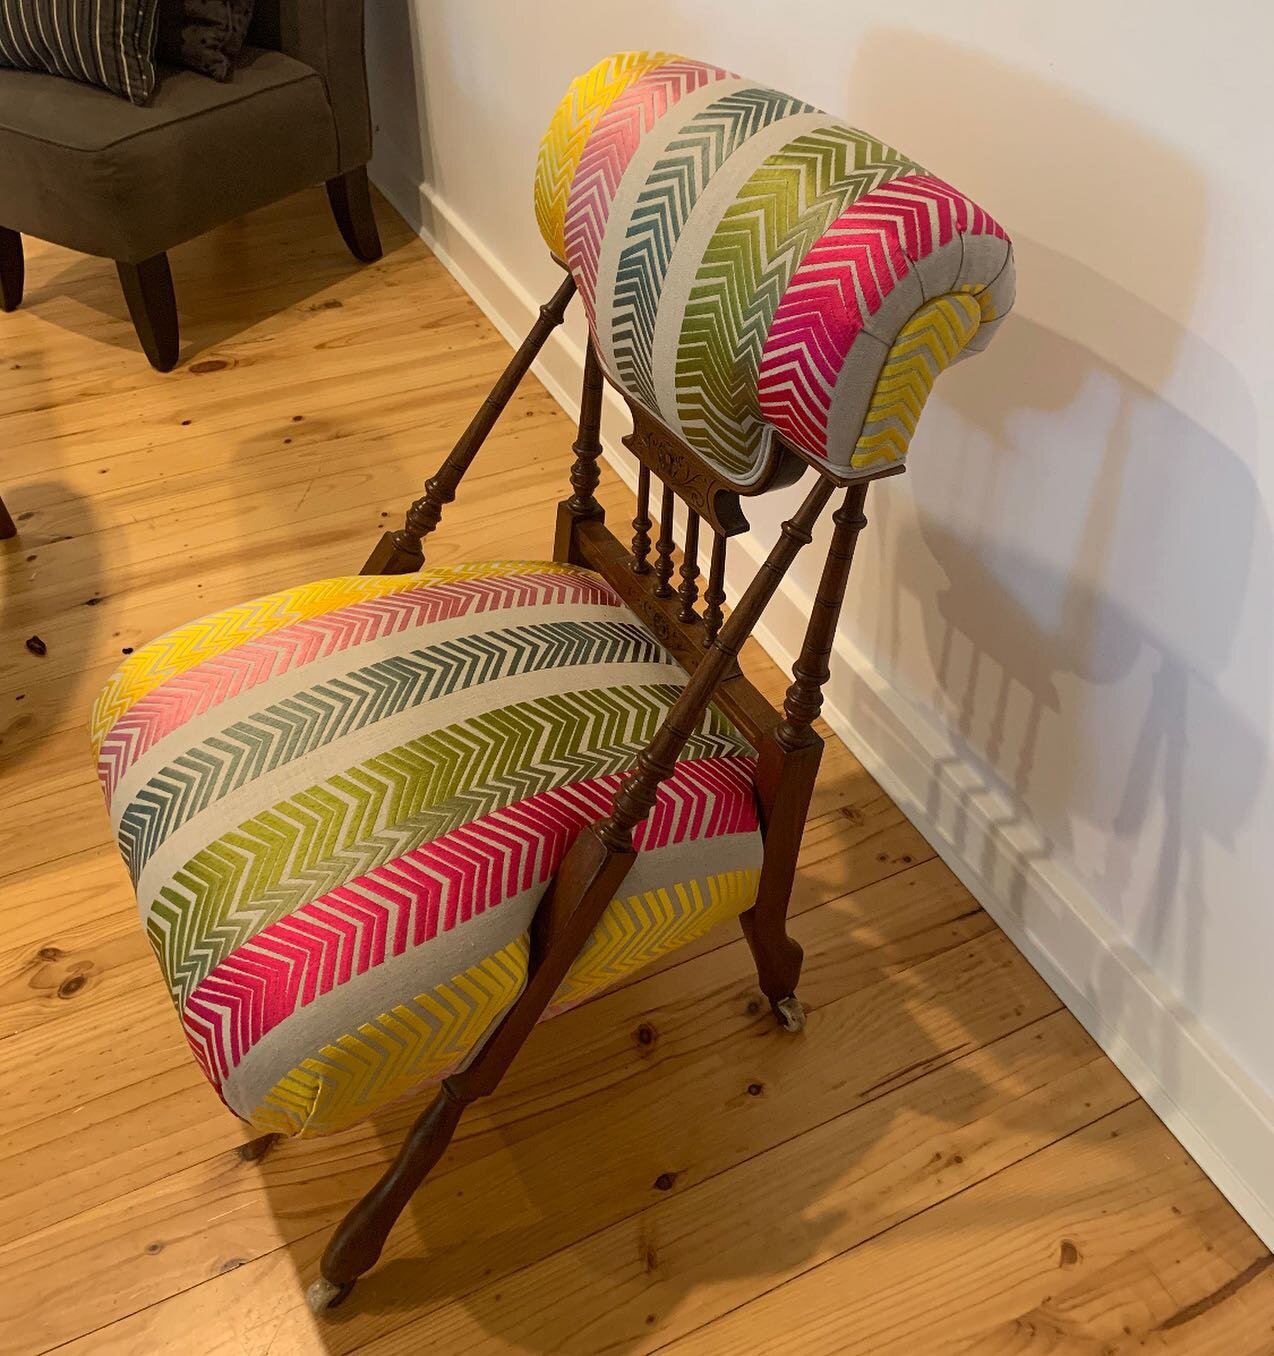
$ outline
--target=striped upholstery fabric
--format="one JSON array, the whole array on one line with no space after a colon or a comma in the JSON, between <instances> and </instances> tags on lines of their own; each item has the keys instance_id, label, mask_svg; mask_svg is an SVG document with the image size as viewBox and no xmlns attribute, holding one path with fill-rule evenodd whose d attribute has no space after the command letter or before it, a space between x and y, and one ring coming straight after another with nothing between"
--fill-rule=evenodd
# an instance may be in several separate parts
<instances>
[{"instance_id":1,"label":"striped upholstery fabric","mask_svg":"<svg viewBox=\"0 0 1274 1356\"><path fill-rule=\"evenodd\" d=\"M37 70L102 87L139 105L145 104L153 92L157 78L154 58L157 0L0 0L0 64L22 69Z\"/></svg>"},{"instance_id":2,"label":"striped upholstery fabric","mask_svg":"<svg viewBox=\"0 0 1274 1356\"><path fill-rule=\"evenodd\" d=\"M1014 301L1012 250L1004 230L974 202L900 152L801 101L708 64L665 53L630 52L609 56L571 83L542 141L535 181L535 208L542 236L579 285L599 353L612 379L741 490L757 485L772 464L774 434L841 475L873 471L903 458L931 385L946 365L986 345Z\"/></svg>"},{"instance_id":3,"label":"striped upholstery fabric","mask_svg":"<svg viewBox=\"0 0 1274 1356\"><path fill-rule=\"evenodd\" d=\"M580 828L606 814L616 786L661 721L686 676L599 576L573 566L536 562L471 565L402 576L331 579L262 598L184 626L131 655L106 685L92 712L92 737L111 818L150 939L196 1057L228 1106L259 1129L310 1135L338 1129L457 1067L525 982L529 921L557 865ZM708 710L638 837L639 859L556 997L556 1012L753 903L761 858L751 748L718 711Z\"/></svg>"}]
</instances>

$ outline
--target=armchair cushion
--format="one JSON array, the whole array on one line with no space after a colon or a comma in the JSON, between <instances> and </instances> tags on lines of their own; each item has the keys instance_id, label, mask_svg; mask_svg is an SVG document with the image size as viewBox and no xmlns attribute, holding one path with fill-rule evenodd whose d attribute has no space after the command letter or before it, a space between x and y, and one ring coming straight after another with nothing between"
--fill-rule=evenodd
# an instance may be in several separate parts
<instances>
[{"instance_id":1,"label":"armchair cushion","mask_svg":"<svg viewBox=\"0 0 1274 1356\"><path fill-rule=\"evenodd\" d=\"M607 812L616 787L664 716L687 676L599 576L571 565L537 562L466 565L401 576L330 579L256 600L182 627L131 655L97 699L91 723L100 776L122 854L133 878L145 927L198 1061L228 1106L259 1129L311 1135L349 1125L390 1100L455 1069L522 988L528 969L528 930L540 897L577 832ZM709 707L636 839L640 857L559 991L552 1011L560 1011L754 903L761 859L753 750L719 711Z\"/></svg>"},{"instance_id":2,"label":"armchair cushion","mask_svg":"<svg viewBox=\"0 0 1274 1356\"><path fill-rule=\"evenodd\" d=\"M535 183L536 220L551 251L571 268L585 304L599 354L616 384L700 454L720 475L744 491L763 483L775 457L774 436L846 479L901 460L933 381L947 364L985 346L1014 301L1013 260L1007 234L981 207L899 151L796 98L705 63L663 53L627 52L607 57L571 83L542 141Z\"/></svg>"},{"instance_id":3,"label":"armchair cushion","mask_svg":"<svg viewBox=\"0 0 1274 1356\"><path fill-rule=\"evenodd\" d=\"M121 0L110 5L79 3L74 0L0 0L0 65L45 72L94 85L139 105L146 103L156 84L154 53L157 0Z\"/></svg>"},{"instance_id":4,"label":"armchair cushion","mask_svg":"<svg viewBox=\"0 0 1274 1356\"><path fill-rule=\"evenodd\" d=\"M230 219L335 175L338 156L332 114L317 72L282 53L249 48L238 56L231 81L221 84L188 70L166 70L150 104L138 109L98 89L34 72L0 71L0 215L4 226L84 252L136 263Z\"/></svg>"},{"instance_id":5,"label":"armchair cushion","mask_svg":"<svg viewBox=\"0 0 1274 1356\"><path fill-rule=\"evenodd\" d=\"M158 59L170 65L183 66L222 81L230 79L233 60L243 48L253 13L253 0L160 0L159 19L156 48Z\"/></svg>"}]
</instances>

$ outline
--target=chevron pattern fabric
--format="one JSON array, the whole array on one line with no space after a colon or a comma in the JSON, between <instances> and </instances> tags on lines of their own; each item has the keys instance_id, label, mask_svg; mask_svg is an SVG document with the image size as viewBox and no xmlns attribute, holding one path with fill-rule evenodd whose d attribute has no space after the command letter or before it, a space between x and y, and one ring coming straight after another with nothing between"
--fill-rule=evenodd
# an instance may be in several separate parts
<instances>
[{"instance_id":1,"label":"chevron pattern fabric","mask_svg":"<svg viewBox=\"0 0 1274 1356\"><path fill-rule=\"evenodd\" d=\"M895 422L893 437L881 437L879 414L916 346L911 319L941 297L974 296L978 320L941 366L984 348L1013 304L1014 276L1011 244L1002 228L978 205L895 149L797 100L711 65L664 53L612 54L572 83L542 142L536 176L535 209L544 240L576 277L599 354L611 379L742 491L759 487L777 454L775 435L814 462L847 477L905 457L915 420ZM968 314L958 299L943 314Z\"/></svg>"},{"instance_id":2,"label":"chevron pattern fabric","mask_svg":"<svg viewBox=\"0 0 1274 1356\"><path fill-rule=\"evenodd\" d=\"M131 655L100 694L91 722L102 788L147 932L197 1060L227 1105L258 1128L310 1136L341 1128L458 1067L526 982L529 926L538 902L575 835L607 812L615 791L687 678L599 576L550 562L496 563L380 578L332 579L268 596L184 626ZM752 749L717 710L709 708L637 836L638 860L551 1007L559 1012L753 903L761 861Z\"/></svg>"}]
</instances>

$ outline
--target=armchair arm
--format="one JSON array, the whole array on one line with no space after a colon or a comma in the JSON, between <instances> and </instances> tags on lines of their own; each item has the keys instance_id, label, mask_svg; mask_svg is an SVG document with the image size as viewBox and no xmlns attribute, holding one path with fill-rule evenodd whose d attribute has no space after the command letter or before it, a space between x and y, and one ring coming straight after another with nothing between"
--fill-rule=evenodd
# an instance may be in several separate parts
<instances>
[{"instance_id":1,"label":"armchair arm","mask_svg":"<svg viewBox=\"0 0 1274 1356\"><path fill-rule=\"evenodd\" d=\"M364 49L364 0L257 0L249 41L255 45L283 53L313 68L323 79L334 118L338 149L338 174L365 164L371 157L372 137Z\"/></svg>"}]
</instances>

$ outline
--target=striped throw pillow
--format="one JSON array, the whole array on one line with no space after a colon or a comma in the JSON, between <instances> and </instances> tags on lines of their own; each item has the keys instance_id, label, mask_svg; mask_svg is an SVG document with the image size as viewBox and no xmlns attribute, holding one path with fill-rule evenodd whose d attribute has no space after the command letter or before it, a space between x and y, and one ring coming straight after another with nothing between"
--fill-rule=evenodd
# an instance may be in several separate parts
<instances>
[{"instance_id":1,"label":"striped throw pillow","mask_svg":"<svg viewBox=\"0 0 1274 1356\"><path fill-rule=\"evenodd\" d=\"M37 70L102 87L139 105L147 103L157 81L154 57L157 0L0 0L0 66Z\"/></svg>"}]
</instances>

